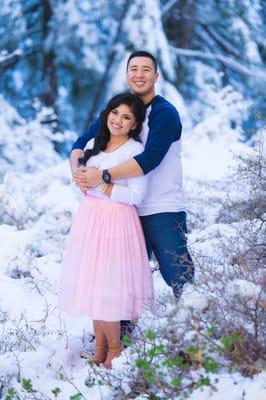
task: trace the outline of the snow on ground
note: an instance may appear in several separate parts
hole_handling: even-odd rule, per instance
[[[231,375],[227,374],[219,374],[219,381],[215,384],[217,391],[213,391],[209,388],[205,388],[202,390],[195,390],[189,399],[194,400],[204,400],[208,399],[215,400],[226,400],[224,399],[237,400],[247,399],[254,400],[264,400],[265,398],[266,389],[265,385],[266,377],[266,373],[262,373],[254,379],[248,378],[244,378],[239,375],[235,374]]]
[[[79,356],[80,351],[85,348],[92,349],[93,345],[89,342],[92,325],[88,318],[71,318],[60,314],[57,309],[57,285],[66,237],[81,195],[71,183],[67,161],[60,161],[47,145],[45,150],[52,152],[51,162],[46,161],[44,167],[34,173],[28,173],[24,170],[17,175],[13,172],[7,173],[0,188],[0,195],[2,203],[0,233],[0,323],[1,333],[0,344],[2,348],[0,359],[0,377],[7,387],[21,391],[21,384],[17,383],[18,378],[30,379],[34,389],[51,397],[53,388],[60,388],[59,399],[67,400],[80,390],[90,400],[112,399],[110,386],[85,384],[86,379],[96,379],[93,371]],[[211,189],[202,194],[202,181],[210,185],[215,181],[221,183],[230,171],[229,166],[234,164],[234,152],[251,152],[247,146],[238,142],[238,135],[223,124],[224,135],[220,135],[218,123],[211,116],[208,121],[196,127],[191,135],[186,135],[184,141],[184,166],[187,189],[194,189],[194,196],[210,198],[214,195]],[[266,376],[265,372],[250,378],[245,378],[236,373],[221,373],[212,375],[213,380],[217,379],[215,391],[207,387],[195,390],[191,396],[191,400],[262,400],[266,398]],[[208,225],[195,230],[190,236],[190,242],[205,238],[195,245],[198,251],[209,253],[215,252],[215,235],[222,231],[228,237],[234,234],[234,227],[224,224],[214,224],[214,217],[217,211],[209,210]],[[180,313],[180,321],[187,316],[188,309],[205,310],[209,300],[199,292],[187,286],[182,298]],[[259,289],[245,280],[235,279],[227,288],[229,294],[241,293],[245,295],[256,296]],[[159,273],[155,271],[154,278],[156,297],[169,292]],[[123,356],[115,361],[114,373],[124,368]],[[221,198],[225,197],[225,192],[219,187],[215,195]],[[145,329],[145,316],[140,320]],[[206,125],[210,133],[206,135]],[[146,397],[139,396],[139,400]]]

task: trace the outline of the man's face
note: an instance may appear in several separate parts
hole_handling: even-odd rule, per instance
[[[139,96],[143,97],[148,96],[154,92],[154,85],[158,78],[158,74],[155,69],[152,59],[145,57],[135,57],[130,60],[128,67],[126,77],[127,75],[127,81],[133,93]]]

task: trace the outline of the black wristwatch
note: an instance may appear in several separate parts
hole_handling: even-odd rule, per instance
[[[111,176],[107,169],[104,169],[102,172],[102,178],[105,183],[109,184],[111,181]]]

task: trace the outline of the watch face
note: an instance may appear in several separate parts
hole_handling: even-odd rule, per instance
[[[108,171],[109,170],[104,170],[102,176],[103,181],[106,183],[110,183],[111,181],[111,176]]]

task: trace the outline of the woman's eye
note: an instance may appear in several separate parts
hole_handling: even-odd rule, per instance
[[[118,111],[117,113],[117,110],[112,110],[111,113],[117,115]]]

